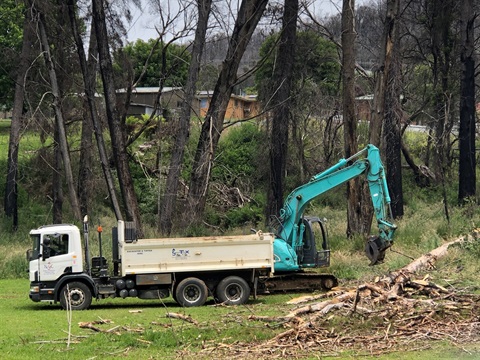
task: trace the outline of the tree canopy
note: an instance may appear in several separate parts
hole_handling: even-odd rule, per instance
[[[0,51],[2,55],[0,58],[0,109],[4,108],[8,109],[11,107],[13,100],[14,79],[15,77],[13,73],[19,57],[22,40],[23,6],[19,5],[17,1],[13,0],[4,0],[0,5]]]
[[[117,74],[121,74],[125,72],[124,65],[130,65],[133,70],[135,79],[140,79],[136,85],[140,87],[157,87],[161,78],[164,78],[163,85],[171,87],[181,87],[185,85],[188,74],[188,70],[190,62],[190,55],[186,45],[168,44],[152,39],[146,41],[139,39],[132,43],[128,43],[116,56],[115,70]],[[127,60],[127,62],[121,62],[122,58]]]
[[[340,66],[336,47],[333,42],[310,30],[298,32],[295,61],[294,66],[294,88],[298,91],[303,88],[309,83],[315,83],[324,95],[334,95],[338,90],[338,81]],[[260,49],[260,57],[265,60],[255,76],[256,86],[261,100],[266,100],[271,94],[272,89],[270,81],[276,62],[276,54],[274,49],[277,45],[279,37],[278,33],[270,36],[265,40]]]

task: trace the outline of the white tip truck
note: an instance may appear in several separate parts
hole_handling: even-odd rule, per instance
[[[64,224],[43,226],[30,231],[33,242],[33,248],[27,252],[31,285],[29,297],[34,301],[59,302],[64,309],[84,310],[90,307],[93,298],[101,299],[113,297],[137,297],[141,299],[159,299],[171,295],[180,306],[202,306],[211,293],[218,301],[228,304],[242,304],[248,300],[252,291],[256,293],[259,277],[269,277],[273,271],[273,235],[259,232],[250,235],[190,238],[137,239],[132,223],[119,220],[117,227],[112,230],[112,241],[113,275],[109,275],[107,260],[101,254],[89,260],[88,223],[86,218],[84,224],[84,245],[83,250],[80,230],[74,225]],[[101,247],[101,233],[99,229],[100,249]],[[84,268],[84,255],[86,259]]]

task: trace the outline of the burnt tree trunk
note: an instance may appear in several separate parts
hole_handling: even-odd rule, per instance
[[[191,105],[195,97],[196,88],[200,67],[200,61],[204,48],[209,17],[211,9],[212,0],[201,0],[197,2],[198,12],[198,20],[192,51],[192,59],[190,65],[189,72],[185,89],[185,98],[183,103],[179,120],[178,131],[175,135],[173,150],[166,182],[165,193],[161,204],[160,219],[160,229],[163,234],[170,235],[172,228],[172,218],[174,213],[178,190],[182,165],[184,156],[184,150],[189,137],[191,110]]]
[[[92,126],[95,134],[101,164],[113,209],[116,216],[117,220],[123,219],[120,207],[116,193],[114,180],[109,165],[108,157],[103,136],[101,123],[97,113],[95,102],[95,90],[97,55],[98,54],[96,37],[94,27],[92,27],[90,37],[89,52],[87,61],[84,49],[83,41],[78,30],[78,24],[76,19],[77,11],[73,0],[69,0],[68,4],[73,36],[74,36],[85,88],[87,110],[82,129],[82,149],[88,145],[88,140],[83,140],[91,138],[90,130]],[[79,191],[81,199],[87,197],[89,193],[88,189]],[[85,198],[81,203],[83,214],[86,214],[87,202]],[[85,172],[90,170],[84,166],[83,172],[81,165],[80,173],[86,176]],[[83,182],[79,181],[81,187]]]
[[[268,191],[268,197],[266,213],[268,222],[269,217],[273,215],[278,215],[283,205],[284,189],[284,182],[287,156],[289,132],[290,106],[291,102],[290,98],[293,79],[293,71],[295,56],[297,22],[299,6],[298,0],[285,0],[284,10],[282,22],[282,30],[276,58],[277,64],[273,72],[274,83],[273,112],[273,117],[271,123],[270,148],[270,179]]]
[[[5,191],[4,208],[6,216],[12,217],[12,226],[15,231],[18,226],[18,193],[17,188],[18,166],[18,156],[21,133],[23,125],[23,110],[25,95],[25,85],[28,69],[32,56],[32,43],[34,38],[33,23],[30,10],[30,0],[25,1],[25,17],[23,27],[23,38],[21,54],[17,71],[15,86],[15,91],[10,132],[8,153],[7,166],[7,173]]]
[[[193,164],[191,174],[190,187],[187,200],[188,214],[184,219],[189,222],[198,222],[203,216],[211,171],[216,150],[223,127],[223,122],[230,97],[237,80],[237,72],[243,55],[253,33],[266,7],[268,0],[243,0],[241,4],[229,44],[228,50],[219,75],[209,107],[208,111],[202,126]]]
[[[112,143],[113,155],[117,171],[118,178],[127,220],[134,222],[139,237],[143,236],[143,233],[138,203],[130,170],[127,151],[124,131],[116,104],[116,97],[113,68],[108,41],[108,37],[103,0],[94,0],[92,4],[93,20],[97,39],[101,73],[105,99],[106,110],[110,133]]]
[[[45,27],[45,20],[43,14],[39,12],[39,34],[45,61],[48,69],[51,90],[53,97],[53,106],[55,113],[55,126],[58,132],[58,139],[59,148],[61,152],[66,184],[68,188],[68,195],[74,219],[80,221],[81,217],[79,204],[74,180],[70,158],[69,149],[67,139],[64,116],[61,105],[62,100],[55,65],[50,51],[50,47]]]
[[[391,200],[391,209],[393,218],[402,217],[404,213],[403,204],[402,171],[401,162],[401,132],[400,125],[401,117],[400,96],[401,90],[399,68],[400,70],[399,57],[400,42],[398,36],[398,23],[397,19],[399,12],[400,4],[400,0],[387,0],[387,9],[386,48],[387,50],[385,60],[386,78],[385,107],[384,105],[385,127],[384,132],[385,138],[387,178]]]
[[[469,197],[475,196],[476,192],[476,161],[475,138],[475,62],[474,33],[475,13],[473,4],[473,0],[461,0],[461,17],[460,21],[462,42],[461,55],[462,71],[461,86],[460,109],[459,150],[459,185],[458,200],[461,205]]]
[[[357,134],[357,121],[355,101],[355,43],[356,35],[354,27],[355,0],[343,0],[342,15],[342,60],[343,106],[344,142],[344,152],[347,159],[358,151]],[[365,199],[362,189],[362,184],[359,178],[355,178],[347,183],[347,236],[351,237],[357,234],[364,234],[369,232],[371,226],[371,222],[365,221],[364,211],[367,207]]]

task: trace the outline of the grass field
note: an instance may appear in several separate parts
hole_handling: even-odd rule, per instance
[[[245,343],[249,346],[260,346],[263,342],[286,330],[283,324],[252,321],[251,316],[274,316],[283,315],[294,309],[294,305],[286,305],[287,301],[300,294],[264,295],[240,307],[215,306],[213,302],[199,308],[181,308],[169,297],[162,302],[131,299],[114,299],[95,302],[90,310],[67,313],[58,306],[31,302],[28,296],[28,279],[0,280],[0,317],[2,321],[0,328],[0,347],[2,351],[1,359],[111,359],[119,357],[129,359],[199,359],[218,358],[218,354],[209,352],[204,349]],[[328,359],[332,358],[351,359],[422,359],[478,359],[480,355],[480,343],[456,344],[455,340],[449,341],[442,340],[412,345],[412,351],[395,352],[371,357],[367,351],[352,352],[346,351],[330,356],[303,348],[298,354],[297,359]],[[438,264],[437,270],[429,272],[433,280],[445,285],[445,280],[457,287],[469,284],[469,290],[474,292],[480,289],[473,270],[478,269],[478,264],[468,265],[476,258],[474,253],[465,257],[465,249],[453,249],[452,253]],[[335,331],[350,332],[336,315],[330,315],[327,321]],[[246,359],[259,358],[250,356],[246,345],[244,352],[232,354],[231,358]],[[175,313],[190,317],[194,323],[168,317],[166,313]],[[357,320],[347,320],[354,332],[355,326],[364,327],[368,335],[368,326]],[[460,260],[467,271],[463,275],[457,271],[453,278],[451,269],[459,266]],[[79,323],[91,323],[101,332],[88,328],[80,328]],[[344,281],[344,286],[353,285],[355,281],[350,282]],[[103,320],[105,324],[94,324]]]
[[[262,296],[241,307],[216,306],[211,300],[205,307],[182,309],[169,297],[163,302],[132,299],[116,299],[94,302],[91,310],[73,312],[70,324],[66,313],[57,305],[34,303],[28,298],[28,279],[0,279],[0,346],[2,359],[111,359],[120,357],[130,359],[205,359],[225,357],[225,347],[235,346],[237,350],[228,358],[247,359],[259,359],[258,355],[248,353],[250,347],[262,347],[265,342],[288,329],[280,322],[268,323],[250,320],[251,316],[280,316],[288,313],[296,307],[285,303],[289,300],[302,294],[287,294]],[[339,235],[345,231],[342,213],[326,210],[331,221],[330,226],[333,251],[330,270],[344,287],[354,287],[361,283],[384,275],[409,263],[411,259],[429,251],[447,240],[476,226],[479,215],[466,219],[463,209],[453,208],[451,214],[453,221],[447,229],[440,220],[442,213],[439,207],[430,206],[433,210],[429,212],[424,208],[408,209],[407,215],[397,223],[399,227],[394,247],[387,254],[385,263],[374,267],[369,266],[361,248],[362,241],[347,241]],[[372,356],[370,350],[363,349],[354,351],[341,349],[338,353],[328,355],[307,349],[299,350],[295,359],[379,359],[383,360],[404,359],[463,359],[467,360],[480,358],[480,345],[475,342],[463,343],[442,339],[429,341],[414,346],[408,351],[398,351]],[[480,272],[480,241],[450,250],[448,256],[437,263],[435,268],[417,276],[422,279],[427,273],[431,281],[456,291],[480,294],[480,282],[478,276]],[[6,276],[13,277],[17,274],[26,275],[25,249],[30,245],[26,240],[15,245],[7,241],[10,237],[4,237],[0,243],[0,268]],[[324,321],[327,327],[336,333],[360,333],[368,336],[376,327],[361,318],[350,319],[346,309],[327,316]],[[169,312],[190,316],[197,324],[166,317]],[[94,324],[101,332],[79,327],[79,323],[90,323],[104,319],[106,324]],[[207,351],[213,348],[223,349],[221,355]],[[239,354],[238,347],[244,345],[244,350]],[[278,358],[288,358],[276,352]]]

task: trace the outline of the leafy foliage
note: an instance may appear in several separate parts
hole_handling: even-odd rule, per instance
[[[296,92],[302,89],[308,90],[308,84],[313,83],[317,85],[324,94],[335,94],[338,88],[337,84],[339,75],[340,68],[337,52],[334,43],[324,38],[312,31],[302,31],[297,34],[297,44],[294,68],[294,73]],[[272,77],[273,71],[276,61],[276,54],[275,50],[279,38],[279,34],[275,34],[268,37],[263,44],[260,50],[260,57],[266,59],[256,74],[255,79],[260,99],[265,101],[271,96],[272,90],[270,80]]]
[[[245,123],[228,131],[227,135],[220,142],[212,178],[212,187],[213,191],[211,202],[218,213],[224,215],[210,216],[210,220],[217,225],[221,225],[230,228],[243,225],[248,222],[255,224],[259,222],[262,217],[262,205],[255,198],[263,187],[265,176],[265,166],[263,166],[264,150],[262,146],[265,142],[265,133],[252,123]]]
[[[145,64],[147,63],[145,73],[139,82],[137,86],[142,87],[158,87],[160,79],[164,79],[164,86],[177,87],[185,85],[187,77],[190,60],[190,54],[184,45],[168,44],[151,39],[146,42],[140,39],[135,42],[127,44],[122,51],[116,53],[114,66],[115,70],[119,75],[125,73],[125,66],[131,67],[135,80],[139,78],[142,73]],[[150,52],[152,56],[149,58]]]
[[[4,108],[9,109],[13,100],[14,78],[15,67],[18,62],[18,58],[22,42],[22,36],[23,6],[14,0],[3,0],[0,6],[0,50],[2,54],[0,58],[0,109]]]

